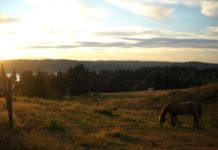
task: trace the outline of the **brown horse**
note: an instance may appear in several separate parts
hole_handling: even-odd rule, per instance
[[[171,116],[171,127],[174,127],[176,125],[177,121],[177,115],[184,115],[189,114],[193,115],[194,121],[193,128],[199,128],[199,119],[201,118],[202,114],[202,109],[200,105],[200,104],[197,103],[192,101],[183,102],[179,102],[173,101],[165,105],[162,109],[160,119],[160,124],[162,127],[166,120],[166,115],[168,112]]]

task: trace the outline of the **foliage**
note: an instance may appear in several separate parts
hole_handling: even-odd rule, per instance
[[[48,97],[48,85],[46,75],[48,75],[40,71],[38,71],[35,75],[30,71],[25,71],[21,73],[20,82],[17,83],[17,87],[16,88],[21,95],[26,96],[28,96],[35,97],[33,96],[45,98]]]
[[[69,68],[67,72],[49,73],[38,71],[37,73],[33,73],[30,71],[25,71],[21,73],[20,81],[17,85],[17,90],[20,95],[34,97],[34,96],[46,98],[48,97],[53,98],[62,99],[66,96],[70,96],[81,95],[86,94],[90,92],[94,93],[99,92],[112,92],[135,91],[153,89],[157,90],[168,89],[172,89],[185,88],[202,85],[209,83],[218,81],[218,69],[214,68],[199,69],[191,67],[178,67],[174,66],[168,67],[163,67],[139,68],[134,70],[126,69],[121,70],[121,69],[113,71],[104,70],[97,72],[91,71],[83,65],[78,65]]]
[[[69,68],[67,74],[68,80],[69,94],[72,95],[79,95],[88,93],[89,89],[89,71],[88,69],[83,66],[85,65],[77,65],[73,68]]]
[[[63,99],[64,95],[66,95],[67,89],[67,81],[66,76],[63,72],[59,72],[56,74],[51,74],[49,77],[49,88],[51,97],[61,99]]]

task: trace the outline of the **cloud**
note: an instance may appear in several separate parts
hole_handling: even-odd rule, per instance
[[[162,47],[175,48],[200,48],[217,49],[218,47],[218,40],[200,39],[179,39],[161,38],[155,38],[145,39],[129,38],[125,38],[125,40],[132,40],[136,42],[136,43],[121,42],[107,43],[88,42],[83,42],[79,43],[82,44],[79,46],[92,47],[113,47],[132,48],[158,48]]]
[[[218,36],[218,27],[217,26],[215,27],[208,27],[207,32],[206,34],[211,37],[213,37],[217,38]]]
[[[24,1],[35,6],[39,7],[45,14],[49,14],[54,16],[56,17],[60,17],[69,19],[73,19],[76,17],[88,19],[98,19],[100,20],[105,19],[113,15],[112,14],[112,13],[104,8],[93,6],[95,5],[89,5],[83,2],[80,1],[82,0],[22,0]]]
[[[172,17],[172,13],[174,12],[174,9],[166,6],[161,5],[157,3],[150,2],[139,0],[107,0],[108,3],[119,7],[123,9],[124,9],[128,10],[137,15],[148,17],[154,19],[161,20],[168,19]]]
[[[87,47],[92,48],[188,48],[213,49],[217,49],[218,47],[218,40],[204,39],[181,39],[161,38],[152,38],[148,39],[132,38],[126,38],[123,40],[130,40],[135,41],[134,43],[130,42],[113,42],[109,43],[101,42],[79,42],[75,44],[55,45],[39,45],[28,47],[26,48],[47,48],[62,49]]]
[[[206,39],[178,39],[164,38],[160,38],[142,39],[136,39],[132,38],[132,40],[133,40],[137,41],[136,46],[139,47],[151,47],[149,48],[156,47],[162,47],[179,48],[205,48],[214,49],[218,48],[218,40]],[[131,38],[128,38],[129,41]]]
[[[119,26],[111,28],[107,28],[101,31],[96,32],[95,34],[99,36],[109,37],[118,38],[134,37],[135,38],[147,38],[145,39],[152,38],[161,38],[165,37],[172,38],[176,37],[179,38],[202,38],[202,35],[192,33],[188,32],[181,32],[169,30],[159,29],[146,28],[138,26],[134,25],[136,26]]]
[[[200,7],[201,11],[202,14],[208,17],[217,18],[218,18],[218,1],[216,0],[150,0],[153,1],[159,1],[161,3],[175,5],[176,3],[176,5],[180,4],[190,7]]]
[[[206,0],[202,0],[200,4],[201,4],[201,13],[205,15],[206,16],[216,18],[218,19],[218,1],[211,0],[207,0],[206,2]]]
[[[214,33],[218,33],[218,26],[214,27],[208,27],[208,29]]]
[[[11,23],[19,21],[20,20],[16,18],[6,14],[0,13],[0,24],[5,23]]]
[[[86,13],[87,17],[95,19],[100,20],[108,18],[112,16],[112,13],[107,10],[102,8],[96,8],[98,7],[94,8],[87,8],[87,15]]]
[[[53,48],[58,49],[63,49],[76,48],[80,46],[71,44],[65,45],[60,45],[62,44],[58,45],[53,45],[39,44],[40,45],[36,45],[25,47],[26,48],[41,49],[55,49]]]
[[[89,32],[98,28],[102,25],[104,20],[112,16],[112,13],[106,8],[94,5],[96,3],[88,3],[87,1],[75,0],[22,0],[27,4],[33,8],[32,10],[22,16],[23,17],[22,21],[16,28],[17,34],[20,34],[20,36],[24,41],[28,42],[28,39],[33,39],[34,42],[48,41],[49,42],[51,41],[55,43],[65,43],[73,39],[76,41],[78,39],[87,39],[89,36]],[[33,35],[30,38],[29,35]]]
[[[180,4],[192,7],[194,6],[198,6],[200,1],[201,0],[150,0],[153,1],[157,1],[161,3],[168,4],[170,4],[175,5]]]
[[[107,0],[107,2],[111,4],[130,11],[137,15],[143,16],[155,19],[161,20],[170,18],[173,16],[174,10],[175,9],[173,5],[184,5],[190,7],[200,7],[201,11],[202,14],[208,17],[218,18],[218,1],[216,0],[136,0]]]
[[[125,29],[116,30],[112,30],[102,31],[95,33],[96,34],[101,36],[105,36],[120,37],[124,37],[139,36],[155,37],[159,37],[165,35],[163,31],[158,30],[154,30],[147,28],[149,29],[143,28],[145,29],[127,29],[123,28]]]
[[[31,44],[33,45],[27,48],[36,48],[40,49],[41,48],[49,49],[55,48],[59,49],[88,48],[125,48],[159,48],[163,47],[172,48],[194,48],[203,49],[201,48],[210,49],[218,49],[218,39],[217,35],[218,31],[218,27],[209,27],[203,32],[199,34],[196,34],[188,32],[181,32],[170,30],[166,30],[146,28],[134,25],[136,26],[119,26],[107,27],[94,30],[91,32],[86,34],[78,32],[68,36],[62,38],[69,39],[66,41],[60,41],[59,34],[49,35],[53,38],[45,44]]]
[[[218,1],[216,0],[156,0],[159,1],[162,3],[173,4],[180,4],[191,7],[200,7],[201,11],[202,14],[208,17],[218,18]]]

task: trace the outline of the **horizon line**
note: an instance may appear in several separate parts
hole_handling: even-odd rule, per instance
[[[193,60],[187,61],[169,61],[153,60],[108,60],[110,59],[106,60],[101,60],[103,59],[95,60],[84,60],[68,59],[57,59],[53,58],[55,59],[50,58],[34,59],[22,58],[18,58],[20,59],[1,59],[0,62],[9,61],[23,61],[21,60],[28,61],[43,61],[48,60],[59,61],[61,60],[72,61],[91,62],[152,62],[173,63],[201,63],[214,64],[218,64],[218,61],[217,63],[215,62],[198,61]]]

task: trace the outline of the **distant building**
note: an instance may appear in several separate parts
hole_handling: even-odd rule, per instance
[[[152,87],[150,87],[146,90],[149,91],[153,91],[155,89]]]

